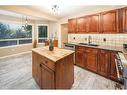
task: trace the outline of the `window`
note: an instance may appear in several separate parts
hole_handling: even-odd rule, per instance
[[[40,43],[44,42],[47,38],[48,34],[48,26],[44,25],[39,25],[38,28],[38,42]]]
[[[32,25],[28,25],[25,30],[26,31],[22,31],[21,27],[23,27],[21,25],[17,24],[10,23],[6,23],[0,22],[0,47],[8,46],[15,45],[23,44],[32,43]]]

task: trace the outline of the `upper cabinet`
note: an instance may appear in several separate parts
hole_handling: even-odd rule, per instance
[[[114,11],[110,11],[102,13],[101,14],[101,26],[102,24],[101,28],[101,32],[104,33],[118,33],[119,32],[119,28],[118,30],[119,26],[118,23],[119,25],[118,20],[118,10],[112,10]]]
[[[77,29],[77,20],[75,19],[69,19],[68,22],[68,33],[76,33]]]
[[[125,8],[122,9],[123,14],[122,12],[123,18],[123,24],[122,22],[123,26],[122,29],[123,27],[123,31],[121,31],[127,33],[127,7]]]
[[[103,12],[95,14],[85,16],[77,18],[71,19],[68,20],[68,33],[101,33],[108,34],[123,33],[127,33],[127,7],[122,8]]]
[[[79,17],[81,18],[77,18],[77,32],[80,33],[86,33],[87,31],[87,21],[86,17]]]
[[[97,14],[89,16],[87,20],[88,24],[87,28],[88,30],[87,29],[88,33],[99,33],[99,22],[100,18],[99,14]]]
[[[97,14],[83,17],[77,18],[77,32],[75,33],[98,33],[99,31],[99,18],[100,18],[98,14],[96,15]]]

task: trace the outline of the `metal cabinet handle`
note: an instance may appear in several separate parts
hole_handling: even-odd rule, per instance
[[[42,67],[42,64],[40,64],[40,67]]]

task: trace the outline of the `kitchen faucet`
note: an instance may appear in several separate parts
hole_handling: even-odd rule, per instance
[[[92,37],[90,36],[88,36],[88,44],[91,44],[92,42]]]

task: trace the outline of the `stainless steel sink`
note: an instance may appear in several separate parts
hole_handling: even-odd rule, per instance
[[[100,46],[96,44],[91,44],[85,43],[80,43],[78,44],[83,45],[94,46]]]

